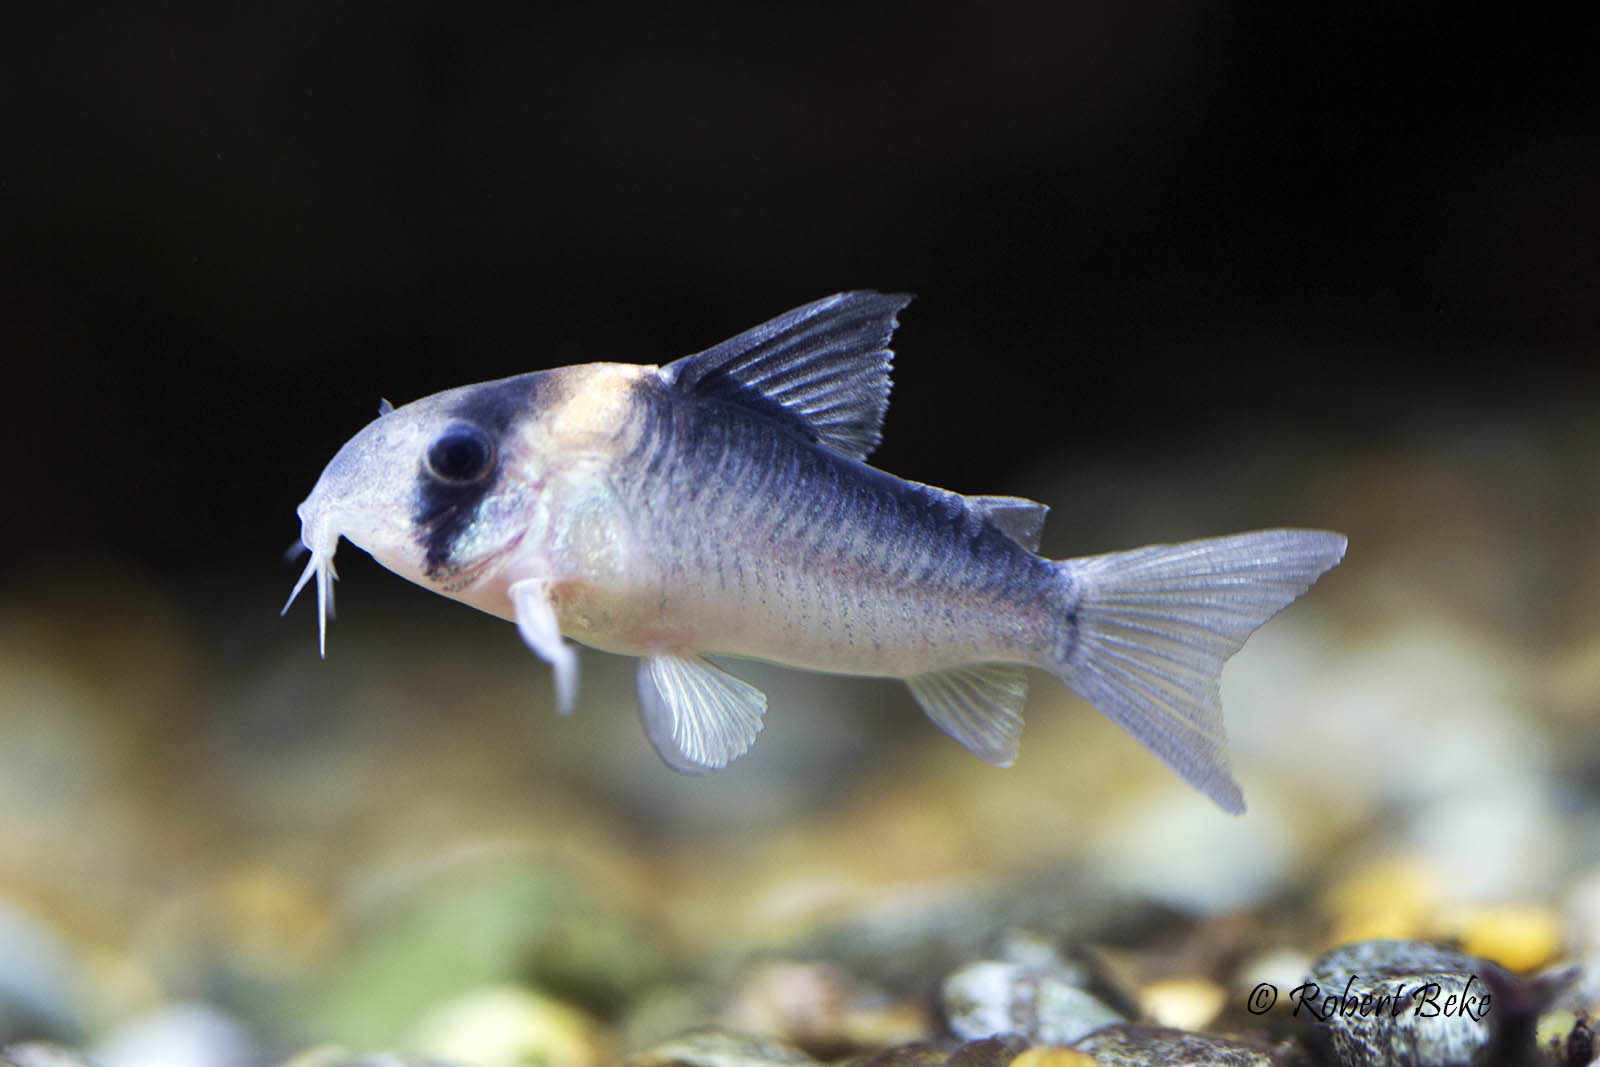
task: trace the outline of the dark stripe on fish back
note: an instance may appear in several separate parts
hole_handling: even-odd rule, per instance
[[[480,502],[501,480],[505,440],[519,417],[525,414],[536,400],[540,373],[532,373],[464,389],[457,404],[450,409],[451,421],[469,423],[482,429],[494,445],[496,457],[489,473],[469,484],[447,484],[430,474],[424,458],[420,458],[413,507],[413,521],[420,534],[418,539],[426,553],[426,572],[435,579],[448,574],[457,541],[472,525]]]
[[[674,500],[694,504],[694,511],[709,523],[736,523],[744,534],[753,526],[768,532],[810,569],[834,570],[847,568],[887,586],[931,585],[941,587],[1030,588],[1042,579],[1034,570],[1050,566],[987,521],[957,494],[906,481],[818,446],[783,421],[768,421],[745,408],[702,396],[683,397],[649,383],[640,385],[642,429],[639,446],[626,467],[644,474],[643,497],[666,511]],[[673,531],[693,539],[691,531]]]

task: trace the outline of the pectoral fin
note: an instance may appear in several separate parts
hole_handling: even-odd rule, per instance
[[[662,653],[639,661],[638,688],[646,734],[665,762],[680,773],[698,774],[724,767],[751,747],[760,731],[766,706],[765,694],[698,657]]]
[[[929,718],[941,729],[985,762],[1001,767],[1010,766],[1016,757],[1023,725],[1022,711],[1026,700],[1026,678],[1021,667],[997,664],[978,664],[907,678],[912,694]]]
[[[576,703],[578,680],[578,663],[575,648],[561,639],[558,621],[550,597],[549,583],[538,580],[523,580],[509,586],[508,593],[514,607],[519,631],[526,644],[538,655],[552,665],[554,676],[558,712],[563,715],[570,714]]]

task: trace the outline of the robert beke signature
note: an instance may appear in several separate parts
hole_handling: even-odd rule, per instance
[[[1341,992],[1324,995],[1318,984],[1308,981],[1289,990],[1288,994],[1294,1005],[1291,1014],[1298,1017],[1302,1009],[1320,1021],[1327,1021],[1335,1016],[1352,1017],[1387,1016],[1395,1019],[1410,1010],[1419,1018],[1465,1017],[1479,1022],[1489,1014],[1492,995],[1485,991],[1475,975],[1470,975],[1459,990],[1448,989],[1439,982],[1422,982],[1409,987],[1397,982],[1390,986],[1356,987],[1361,977],[1351,974]],[[1264,982],[1254,989],[1247,1001],[1247,1010],[1262,1015],[1276,1003],[1277,989]]]

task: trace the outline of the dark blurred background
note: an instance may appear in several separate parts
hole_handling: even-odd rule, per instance
[[[1600,104],[1590,61],[1564,27],[1495,11],[1384,5],[1285,10],[1266,4],[575,5],[286,3],[41,6],[11,16],[0,51],[0,223],[4,228],[0,345],[8,371],[6,568],[89,549],[153,571],[205,571],[224,560],[267,569],[298,530],[292,512],[334,450],[388,397],[398,403],[453,385],[582,360],[662,361],[706,346],[791,306],[845,287],[917,292],[899,335],[896,393],[878,463],[899,473],[969,491],[1004,490],[1018,468],[1051,457],[1156,453],[1243,430],[1355,442],[1389,435],[1437,412],[1587,404],[1596,383],[1600,317]]]

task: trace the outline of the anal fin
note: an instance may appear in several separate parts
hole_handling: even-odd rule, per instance
[[[662,653],[639,661],[638,688],[645,729],[650,740],[667,765],[682,773],[697,774],[720,769],[751,748],[762,727],[767,698],[761,691],[698,657]]]
[[[1023,723],[1022,713],[1027,693],[1026,678],[1022,667],[1000,664],[974,664],[948,670],[923,674],[907,679],[907,685],[927,716],[942,730],[988,764],[1004,767],[1011,765],[1017,754]]]

